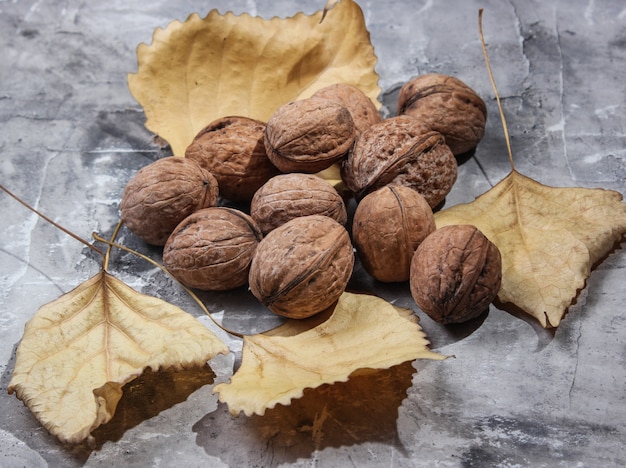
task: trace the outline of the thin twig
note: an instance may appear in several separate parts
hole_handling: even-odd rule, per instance
[[[21,199],[16,195],[12,193],[9,189],[0,184],[0,189],[6,193],[17,201],[25,207],[36,214],[43,219],[55,227],[76,240],[80,242],[99,254],[104,258],[105,254],[96,247],[77,235],[57,223]]]
[[[482,17],[483,11],[482,7],[479,11],[479,32],[483,53],[492,87],[494,91],[503,127],[510,162],[512,170],[515,170],[509,134],[507,125],[504,113],[494,77],[493,76],[487,51],[484,38],[482,24]]]
[[[94,232],[92,235],[95,240],[106,244],[137,256],[150,263],[158,268],[170,276],[172,276],[165,267],[149,257],[131,249],[125,246],[103,238]],[[244,338],[244,335],[240,333],[232,331],[226,328],[217,321],[208,310],[204,304],[193,291],[181,283],[177,281],[181,286],[194,300],[217,327],[229,334],[240,338]]]
[[[109,244],[107,248],[106,255],[103,262],[103,268],[105,271],[108,269],[108,265],[111,253],[113,246]],[[111,237],[111,238],[110,242],[115,242],[120,230],[123,225],[123,221],[120,219]]]

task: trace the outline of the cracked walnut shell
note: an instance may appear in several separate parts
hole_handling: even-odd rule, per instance
[[[180,157],[170,156],[155,161],[139,170],[126,185],[120,205],[121,220],[133,233],[149,244],[163,246],[174,229],[185,217],[200,209],[216,205],[218,200],[218,183],[211,173],[202,168],[194,161]]]
[[[220,188],[220,195],[229,200],[237,202],[249,202],[256,191],[260,187],[268,180],[279,173],[278,169],[273,165],[267,156],[264,144],[265,123],[251,118],[236,116],[231,116],[216,119],[199,132],[186,150],[185,156],[198,162],[200,166],[212,173],[217,180]]]
[[[398,114],[411,116],[443,135],[448,145],[455,156],[463,154],[475,148],[483,137],[487,118],[487,110],[484,101],[474,90],[456,77],[439,74],[426,74],[414,78],[404,84],[400,91],[398,99]]]
[[[360,136],[341,167],[341,175],[348,188],[353,191],[358,199],[388,184],[403,185],[413,189],[422,195],[433,209],[441,203],[454,185],[457,177],[457,162],[441,134],[428,128],[410,116],[396,116],[384,120],[380,123],[373,125]]]
[[[317,214],[331,217],[344,226],[347,221],[347,214],[344,201],[335,188],[328,182],[317,175],[298,173],[276,175],[262,186],[255,194],[250,205],[250,214],[257,223],[264,234],[266,234],[277,227],[294,218],[304,216]]]
[[[238,210],[224,207],[211,207],[194,213],[183,220],[170,235],[163,252],[163,265],[178,280],[189,287],[205,290],[219,291],[232,289],[246,284],[251,262],[262,236],[261,231],[250,216]]]
[[[482,232],[472,225],[450,225],[438,229],[428,236],[417,249],[412,259],[410,275],[410,288],[412,296],[420,308],[435,321],[445,324],[464,322],[480,315],[496,297],[501,285],[501,256],[498,248],[484,236]]]
[[[435,220],[432,210],[424,198],[414,190],[403,186],[389,185],[369,194],[361,200],[356,209],[352,227],[352,238],[359,257],[366,271],[377,280],[384,282],[400,282],[409,280],[411,262],[414,252],[424,239],[435,230]]]
[[[351,276],[354,264],[354,252],[347,230],[333,219],[323,215],[312,215],[293,219],[272,231],[260,242],[250,268],[249,283],[251,293],[273,312],[284,317],[299,319],[315,315],[333,305],[344,291]]]
[[[355,138],[355,126],[350,113],[346,107],[341,104],[325,99],[311,98],[290,102],[279,107],[267,122],[264,142],[269,159],[280,171],[286,173],[291,172],[314,173],[322,171],[344,157],[352,146]]]

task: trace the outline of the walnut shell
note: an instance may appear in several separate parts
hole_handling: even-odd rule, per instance
[[[450,225],[438,229],[427,237],[417,249],[412,260],[410,276],[410,287],[411,293],[418,306],[435,321],[446,324],[463,322],[479,316],[495,298],[501,286],[501,256],[498,247],[488,240],[480,230],[470,225]]]
[[[354,262],[353,248],[347,230],[333,219],[323,215],[312,215],[293,219],[272,231],[260,242],[250,270],[249,281],[251,293],[274,313],[291,318],[306,318],[324,310],[333,305],[344,291],[352,273]]]
[[[252,218],[239,210],[223,207],[212,207],[195,212],[180,223],[172,233],[164,247],[163,256],[163,263],[166,269],[178,280],[190,287],[199,289],[216,291],[232,289],[247,284],[250,265],[262,235],[260,230]]]
[[[353,191],[359,200],[367,194],[389,184],[403,185],[412,188],[421,194],[433,209],[441,203],[454,185],[457,177],[457,162],[441,134],[426,127],[410,116],[395,116],[372,126],[360,135],[341,168],[341,175],[348,188]]]
[[[317,214],[328,216],[345,226],[347,220],[347,214],[344,201],[335,188],[328,182],[317,175],[298,173],[276,175],[271,179],[256,192],[250,204],[250,214],[257,223],[264,234],[292,219],[298,217]]]
[[[157,160],[139,170],[129,182],[125,188],[120,205],[121,220],[131,231],[147,243],[163,247],[172,231],[187,216],[200,209],[216,205],[218,200],[218,183],[211,173],[202,168],[194,161],[179,157],[172,156]]]
[[[389,185],[367,195],[360,202],[355,211],[352,228],[353,241],[360,259],[366,271],[377,280],[384,282],[400,282],[409,280],[411,262],[414,252],[424,239],[435,230],[435,220],[432,210],[424,198],[414,190],[403,186]]]
[[[267,122],[264,142],[267,154],[271,162],[283,172],[293,172],[314,173],[322,171],[345,156],[354,143],[355,134],[354,123],[348,109],[341,104],[325,99],[309,98],[303,100],[291,102],[281,106],[277,109]]]
[[[311,97],[318,98],[328,99],[344,105],[350,113],[354,122],[355,128],[355,136],[357,137],[366,129],[370,126],[382,121],[382,117],[373,102],[365,93],[355,86],[343,83],[339,83],[324,87],[317,91]]]
[[[471,88],[456,77],[439,74],[426,74],[414,78],[404,84],[400,91],[398,99],[398,113],[411,116],[444,135],[446,142],[455,156],[468,152],[477,146],[484,134],[487,116],[487,108],[481,97]]]
[[[241,202],[249,202],[257,189],[273,176],[278,174],[279,170],[273,165],[267,156],[264,144],[265,123],[251,118],[236,116],[231,116],[218,119],[212,122],[199,132],[186,150],[185,156],[198,162],[200,166],[212,173],[217,180],[220,188],[220,195],[232,201]]]

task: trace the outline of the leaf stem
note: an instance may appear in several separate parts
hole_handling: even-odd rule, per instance
[[[479,32],[483,53],[485,60],[488,73],[492,87],[494,91],[503,127],[507,148],[510,162],[512,170],[515,171],[513,158],[508,129],[500,98],[495,81],[491,68],[483,33],[482,20],[483,10],[482,7],[479,11]]]
[[[0,189],[6,193],[25,207],[36,214],[43,219],[55,227],[76,240],[80,242],[99,254],[103,257],[105,257],[104,253],[96,247],[77,235],[57,223],[24,201],[1,184],[0,185]]]
[[[105,271],[108,270],[108,265],[110,258],[111,252],[113,247],[110,243],[108,245],[105,257],[103,261],[103,268]],[[120,230],[123,225],[123,221],[120,219],[118,223],[115,228],[110,241],[111,243],[115,242]]]
[[[165,267],[151,258],[125,246],[117,243],[112,240],[108,240],[103,238],[94,232],[92,235],[95,240],[107,244],[110,248],[114,247],[137,256],[150,263],[158,268],[173,278],[173,277]],[[217,327],[229,334],[243,339],[244,335],[226,328],[217,321],[208,310],[204,304],[194,292],[174,278],[180,285],[194,300]],[[114,239],[118,231],[117,228],[112,239]],[[121,226],[120,222],[117,227]]]

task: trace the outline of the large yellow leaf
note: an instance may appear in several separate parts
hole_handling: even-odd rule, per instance
[[[40,308],[26,326],[23,338],[18,347],[15,367],[8,389],[26,404],[47,430],[64,442],[77,443],[89,438],[92,431],[112,418],[122,394],[121,386],[137,377],[147,368],[155,371],[162,368],[175,369],[205,365],[207,360],[220,353],[227,354],[229,349],[211,332],[192,316],[174,306],[156,298],[138,293],[120,281],[103,271],[56,300]]]
[[[503,272],[502,285],[498,295],[499,301],[512,303],[534,317],[545,327],[557,327],[577,293],[583,287],[593,265],[612,249],[626,232],[626,204],[622,203],[622,195],[618,192],[601,189],[573,188],[556,188],[543,185],[513,170],[505,179],[470,203],[460,204],[436,213],[436,227],[454,224],[472,224],[479,228],[501,251]]]
[[[218,384],[213,391],[219,394],[220,401],[228,404],[230,412],[236,415],[242,411],[249,416],[253,414],[263,415],[267,409],[279,404],[288,405],[292,399],[301,397],[306,388],[315,388],[327,383],[347,381],[350,375],[359,370],[368,369],[385,369],[404,362],[419,359],[442,359],[446,357],[428,350],[429,343],[412,311],[398,308],[375,296],[347,293],[343,293],[329,319],[311,329],[298,333],[301,324],[289,322],[271,335],[261,334],[245,337],[242,354],[242,364],[229,383]]]
[[[164,29],[155,29],[151,46],[140,44],[137,49],[138,65],[137,73],[128,75],[129,89],[134,97],[143,107],[147,118],[146,127],[169,143],[174,155],[182,156],[195,135],[212,120],[229,115],[239,115],[266,121],[279,106],[290,101],[308,97],[322,87],[336,83],[346,83],[358,86],[380,108],[378,76],[374,69],[377,61],[361,9],[353,0],[341,0],[329,8],[322,22],[323,10],[311,15],[299,13],[292,17],[265,19],[244,14],[238,16],[230,12],[223,15],[214,9],[204,18],[192,13],[185,22],[174,21]]]

